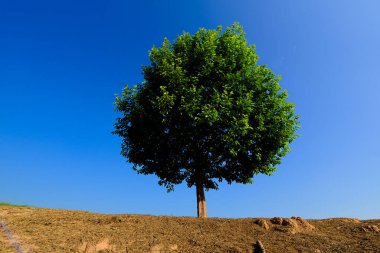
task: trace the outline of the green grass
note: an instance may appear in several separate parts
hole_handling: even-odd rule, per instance
[[[0,206],[16,207],[30,207],[32,206],[24,205],[18,205],[4,202],[0,202]]]

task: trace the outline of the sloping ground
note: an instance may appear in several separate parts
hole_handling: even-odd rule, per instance
[[[16,250],[9,241],[9,240],[1,228],[0,230],[0,252],[3,253],[12,253],[17,252]]]
[[[380,252],[380,220],[331,219],[319,220],[305,220],[299,217],[263,219],[250,218],[242,219],[221,219],[217,218],[201,219],[185,217],[176,217],[133,215],[107,215],[78,211],[55,210],[51,209],[10,207],[0,206],[0,219],[6,226],[16,241],[20,244],[23,253],[61,253],[73,252],[86,253],[96,253],[170,252],[254,252],[254,246],[257,240],[261,241],[267,253],[276,252]],[[4,232],[0,229],[0,252],[17,252],[15,248],[11,246]]]

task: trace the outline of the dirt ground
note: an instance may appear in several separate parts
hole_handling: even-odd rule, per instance
[[[188,217],[179,217],[136,215],[109,215],[78,211],[59,210],[39,208],[25,208],[0,206],[0,220],[10,232],[13,238],[19,243],[22,253],[65,253],[69,252],[88,253],[123,253],[146,252],[150,253],[177,252],[227,252],[231,253],[246,252],[260,252],[256,243],[259,239],[267,253],[278,252],[282,253],[303,252],[380,252],[380,220],[362,220],[343,218],[339,218],[319,220],[305,220],[299,217],[285,218],[254,218],[234,219],[216,218],[200,219]],[[0,227],[0,253],[17,253],[15,246],[11,244],[5,232]]]

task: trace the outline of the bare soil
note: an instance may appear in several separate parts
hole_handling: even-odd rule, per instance
[[[136,215],[109,215],[78,211],[59,210],[39,208],[27,208],[0,206],[0,221],[4,223],[14,238],[20,244],[23,253],[65,253],[69,252],[88,253],[122,253],[145,252],[157,253],[170,252],[227,252],[231,253],[246,252],[259,252],[256,243],[259,239],[265,249],[266,253],[277,252],[285,253],[300,252],[380,252],[380,220],[363,220],[344,218],[338,218],[319,220],[305,220],[299,217],[285,218],[251,218],[237,219],[215,218],[200,219],[189,217],[179,217]],[[0,253],[17,252],[10,242],[2,229],[0,229]]]

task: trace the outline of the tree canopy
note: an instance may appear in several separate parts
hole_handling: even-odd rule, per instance
[[[254,45],[248,45],[243,29],[237,22],[223,30],[220,26],[215,30],[200,29],[193,35],[185,32],[172,42],[165,38],[161,47],[153,47],[149,53],[150,65],[143,67],[144,81],[131,88],[127,85],[120,96],[116,96],[116,110],[122,113],[115,124],[114,133],[122,137],[122,155],[134,165],[133,169],[142,174],[154,174],[158,176],[160,185],[164,185],[170,191],[176,185],[185,181],[189,187],[197,186],[197,197],[202,198],[203,189],[218,189],[218,183],[224,180],[228,183],[236,182],[245,184],[251,183],[254,176],[260,173],[271,175],[280,163],[283,156],[290,151],[289,145],[296,137],[296,131],[299,125],[298,117],[295,113],[294,104],[287,101],[288,93],[279,86],[280,77],[265,65],[259,65]]]

